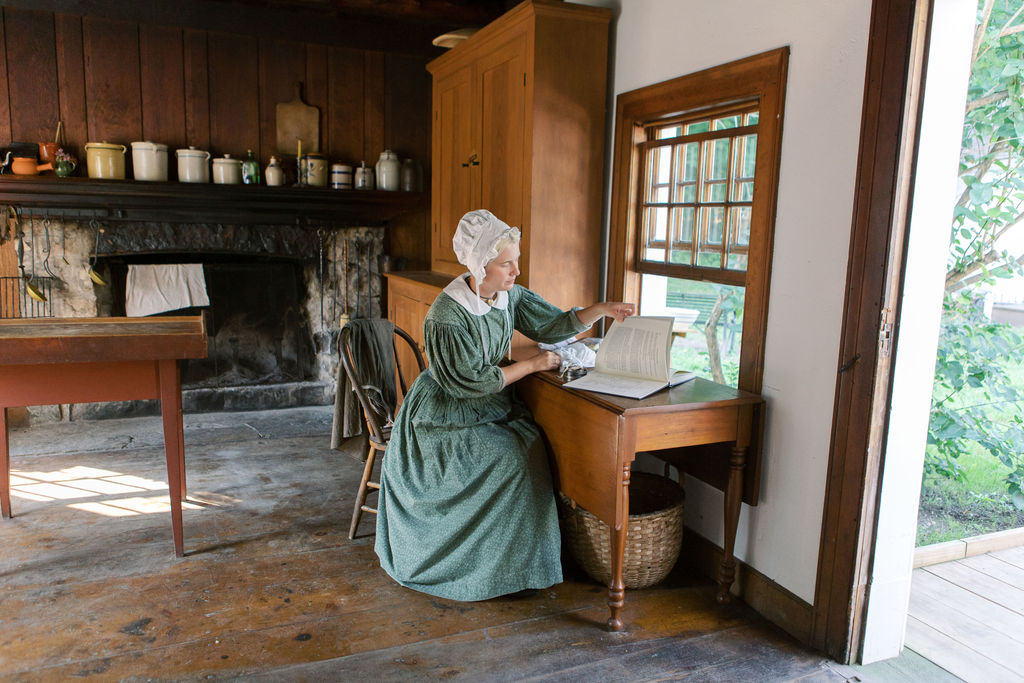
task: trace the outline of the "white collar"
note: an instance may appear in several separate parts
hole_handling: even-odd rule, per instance
[[[456,278],[445,287],[443,291],[447,294],[471,314],[479,316],[485,315],[492,307],[502,310],[506,309],[508,305],[508,292],[503,290],[498,292],[495,302],[490,306],[484,301],[470,288],[466,279],[469,275],[468,271]]]

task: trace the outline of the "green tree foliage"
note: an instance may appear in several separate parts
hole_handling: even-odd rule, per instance
[[[1011,470],[1006,488],[1020,500],[1024,466],[1022,395],[1001,361],[1021,357],[1021,338],[1009,326],[993,324],[979,311],[973,287],[1022,274],[1024,253],[1012,253],[1001,246],[999,240],[1024,223],[1024,47],[1024,0],[981,0],[973,48],[960,167],[961,189],[957,199],[951,233],[949,258],[925,471],[953,477],[962,476],[956,459],[975,443],[999,459]]]

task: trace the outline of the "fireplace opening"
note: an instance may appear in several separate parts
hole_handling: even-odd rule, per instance
[[[186,254],[134,254],[103,257],[110,269],[111,313],[116,316],[125,315],[126,277],[130,264],[202,263],[210,305],[176,310],[157,314],[162,316],[195,315],[205,311],[208,334],[208,358],[181,361],[182,389],[235,387],[303,382],[316,379],[316,350],[305,306],[308,288],[300,262],[292,259],[236,255]]]

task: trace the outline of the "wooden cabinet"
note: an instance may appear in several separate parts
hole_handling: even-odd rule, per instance
[[[610,10],[547,0],[534,0],[520,4],[427,66],[433,76],[432,209],[431,268],[452,276],[466,271],[452,253],[452,238],[460,217],[468,210],[484,208],[523,231],[520,282],[562,308],[593,303],[599,296],[602,185],[605,139],[607,51]]]
[[[426,271],[388,273],[388,319],[412,336],[421,352],[425,354],[423,331],[423,320],[437,294],[451,281],[447,275]],[[407,382],[411,382],[419,372],[413,354],[407,349],[399,346],[399,362]]]

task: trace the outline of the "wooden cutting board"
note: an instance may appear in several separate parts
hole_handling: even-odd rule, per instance
[[[317,107],[305,104],[302,100],[301,93],[301,84],[296,84],[294,97],[291,101],[276,104],[277,153],[288,155],[295,154],[297,150],[297,143],[301,139],[303,153],[312,152],[319,152],[319,111]]]

